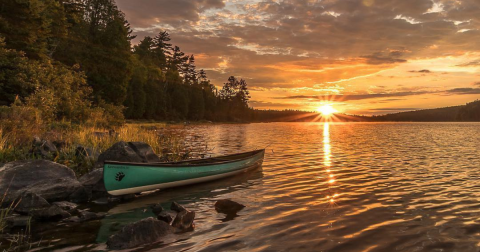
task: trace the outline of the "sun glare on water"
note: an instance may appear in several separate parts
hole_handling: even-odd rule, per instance
[[[330,105],[328,104],[326,104],[322,106],[317,108],[317,111],[321,113],[322,115],[327,116],[331,115],[332,114],[337,112],[337,110]]]

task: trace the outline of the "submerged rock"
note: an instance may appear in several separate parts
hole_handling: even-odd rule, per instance
[[[18,216],[11,216],[7,217],[4,219],[8,227],[12,227],[10,228],[17,227],[27,227],[31,222],[31,217],[29,216],[20,216],[16,215]]]
[[[50,205],[44,198],[34,193],[30,192],[24,192],[23,194],[18,197],[15,201],[16,202],[16,206],[14,210],[15,212],[23,214],[28,214],[31,210],[36,209],[41,209],[49,207]]]
[[[58,202],[55,202],[51,205],[55,205],[68,212],[71,212],[77,209],[78,205],[74,203],[66,201],[62,201]]]
[[[172,226],[176,228],[178,232],[179,231],[181,232],[192,231],[194,228],[194,223],[193,223],[195,216],[195,212],[193,211],[184,210],[180,212],[176,215],[176,216],[172,223]]]
[[[172,202],[170,209],[176,212],[181,212],[185,210],[186,210],[186,208],[174,201],[175,202]]]
[[[223,200],[218,200],[215,204],[215,210],[220,213],[223,213],[229,215],[234,215],[239,211],[241,210],[246,206],[244,205],[228,199],[221,199]]]
[[[152,148],[148,144],[141,142],[125,142],[121,141],[116,143],[113,145],[99,156],[95,167],[103,167],[105,161],[109,160],[113,161],[132,162],[141,162],[145,163],[150,162],[159,162],[160,158],[155,154]]]
[[[152,212],[156,215],[160,214],[163,210],[164,211],[163,207],[159,204],[157,204],[152,206],[151,205]]]
[[[55,205],[50,206],[50,207],[42,209],[35,209],[31,211],[30,210],[30,215],[35,219],[42,221],[57,221],[72,216],[67,212],[63,210],[59,207]]]
[[[63,165],[46,160],[24,160],[22,161],[18,161],[10,162],[0,167],[0,195],[4,195],[8,189],[4,203],[10,202],[26,191],[33,192],[49,201],[65,200],[75,191],[82,186],[77,180],[74,171]]]
[[[167,235],[173,233],[173,228],[166,223],[162,221],[157,220],[152,217],[150,217],[128,225],[124,227],[117,233],[111,236],[110,237],[107,242],[108,249],[127,249],[137,247],[143,245],[149,244],[160,241],[162,237]]]
[[[97,213],[91,212],[84,210],[78,210],[78,216],[75,216],[65,219],[64,222],[72,222],[77,223],[90,221],[97,220],[104,218],[107,215],[104,213]]]

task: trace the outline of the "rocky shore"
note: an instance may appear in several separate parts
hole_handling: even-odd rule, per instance
[[[140,142],[118,142],[99,155],[94,170],[78,178],[72,170],[66,166],[44,159],[16,161],[0,165],[0,193],[3,197],[0,202],[3,215],[0,219],[0,245],[3,239],[7,240],[11,232],[19,228],[29,229],[33,226],[40,226],[55,222],[68,223],[84,223],[101,219],[105,217],[106,213],[92,211],[85,205],[90,204],[104,204],[135,200],[136,195],[111,196],[106,192],[103,182],[103,161],[108,160],[131,162],[160,162],[161,160],[147,143]],[[159,204],[151,206],[151,211],[157,218],[151,217],[126,225],[117,233],[112,235],[106,243],[109,249],[125,249],[132,248],[162,241],[164,237],[194,230],[195,211],[187,209],[176,202],[172,202],[170,209],[165,209]],[[226,214],[228,218],[232,218],[245,206],[229,200],[218,200],[214,206],[217,212]],[[45,143],[46,148],[40,148],[35,151],[48,155],[49,143]],[[87,152],[91,150],[82,147],[78,152]]]

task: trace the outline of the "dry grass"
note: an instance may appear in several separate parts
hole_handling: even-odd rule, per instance
[[[93,156],[82,156],[77,154],[75,149],[79,146],[90,148],[93,152],[98,154],[104,151],[110,147],[115,143],[121,141],[135,141],[144,142],[150,145],[157,154],[166,158],[171,161],[175,161],[188,158],[189,151],[185,146],[185,136],[174,131],[166,130],[164,124],[143,124],[136,123],[132,124],[127,124],[110,131],[102,128],[88,127],[54,127],[48,131],[42,132],[39,138],[59,143],[63,145],[57,153],[48,159],[68,166],[74,170],[79,176],[91,170],[96,162],[97,155]],[[17,136],[17,131],[6,132],[0,128],[0,163],[4,163],[17,160],[39,158],[30,153],[32,146],[33,137],[28,141],[17,141],[24,136]]]

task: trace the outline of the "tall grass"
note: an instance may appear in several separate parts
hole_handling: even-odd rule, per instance
[[[90,127],[83,127],[67,124],[60,124],[51,125],[49,129],[42,132],[37,136],[43,139],[58,143],[62,145],[55,154],[48,158],[55,162],[63,164],[71,168],[80,176],[89,171],[93,168],[99,153],[103,152],[117,142],[122,141],[135,141],[144,142],[148,144],[152,147],[156,154],[169,161],[176,161],[187,158],[189,151],[185,146],[185,136],[168,130],[161,130],[164,125],[160,125],[159,129],[154,128],[141,124],[126,124],[117,128],[113,131],[102,128]],[[0,128],[0,163],[4,163],[12,161],[36,158],[41,158],[31,153],[33,136],[28,140],[18,141],[25,136],[17,136],[17,133],[21,133],[24,131],[14,131],[6,132]],[[91,156],[85,155],[81,155],[75,150],[80,146],[90,149],[95,154]]]

